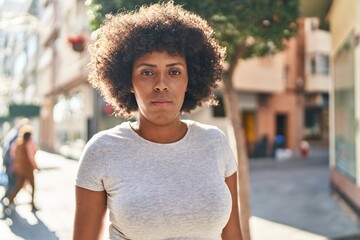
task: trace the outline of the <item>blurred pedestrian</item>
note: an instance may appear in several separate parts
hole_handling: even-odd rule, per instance
[[[4,138],[3,153],[3,170],[4,168],[8,179],[8,183],[6,187],[5,195],[3,196],[1,200],[2,202],[9,197],[10,194],[13,190],[15,186],[16,181],[16,177],[15,173],[13,169],[13,159],[10,153],[11,151],[11,147],[12,145],[18,137],[19,129],[24,125],[29,123],[29,119],[25,118],[22,119],[15,122],[15,126],[8,132]],[[8,205],[8,202],[4,203]]]
[[[81,158],[76,183],[76,207],[74,233],[74,240],[88,239],[100,239],[103,228],[106,209],[110,211],[110,239],[209,239],[242,240],[238,210],[236,161],[225,135],[216,127],[180,118],[181,113],[189,112],[197,107],[213,100],[212,90],[221,79],[222,65],[226,52],[214,39],[213,32],[205,20],[171,2],[139,7],[137,11],[124,13],[110,17],[100,30],[99,37],[90,48],[92,59],[90,65],[90,83],[100,92],[119,115],[136,113],[137,122],[126,121],[111,129],[98,133],[87,143]]]
[[[310,145],[308,141],[304,140],[302,140],[299,145],[299,149],[300,155],[304,158],[306,158],[307,157],[309,153]]]
[[[17,139],[14,143],[11,148],[11,153],[14,159],[13,168],[16,175],[16,182],[15,187],[11,193],[9,197],[9,202],[8,206],[11,207],[14,203],[14,199],[17,195],[19,191],[23,188],[25,183],[27,182],[31,185],[32,189],[31,196],[31,201],[32,209],[36,210],[34,202],[35,185],[34,176],[34,170],[38,169],[37,165],[35,161],[36,147],[32,139],[32,125],[23,125],[19,130],[19,135]]]

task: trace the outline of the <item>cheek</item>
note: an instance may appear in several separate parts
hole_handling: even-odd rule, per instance
[[[186,81],[186,83],[184,85],[184,92],[187,92],[188,90],[188,81]]]

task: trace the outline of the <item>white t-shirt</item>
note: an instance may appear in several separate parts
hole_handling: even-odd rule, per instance
[[[130,122],[125,122],[111,129],[98,133],[87,143],[81,158],[76,182],[76,186],[95,191],[106,191],[108,208],[110,213],[110,239],[153,240],[175,239],[220,240],[222,230],[228,221],[230,215],[232,204],[230,192],[224,180],[235,172],[237,168],[234,156],[231,150],[225,135],[218,128],[188,120],[183,121],[189,126],[186,135],[180,140],[174,143],[162,144],[151,142],[140,137],[130,126]]]

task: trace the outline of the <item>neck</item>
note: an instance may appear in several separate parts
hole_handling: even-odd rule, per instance
[[[137,123],[132,125],[133,130],[140,136],[145,139],[152,142],[161,143],[165,144],[168,143],[172,143],[178,141],[184,137],[187,131],[187,127],[186,123],[180,121],[180,119],[169,124],[165,125],[160,125],[152,124],[146,121],[139,119]]]

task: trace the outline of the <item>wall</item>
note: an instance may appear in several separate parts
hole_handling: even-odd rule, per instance
[[[93,95],[90,91],[90,87],[87,83],[87,72],[83,67],[88,63],[89,59],[87,51],[75,51],[72,44],[69,41],[71,36],[78,36],[80,35],[85,37],[85,44],[90,38],[90,33],[86,13],[84,8],[83,1],[78,0],[64,1],[55,0],[53,1],[42,1],[40,14],[41,24],[41,46],[40,61],[38,69],[38,77],[39,95],[44,99],[41,112],[41,131],[41,147],[47,150],[58,152],[60,147],[65,143],[70,145],[81,140],[86,141],[87,138],[89,119],[94,116],[94,104]],[[82,109],[77,111],[75,107],[70,104],[76,101],[81,105]],[[68,124],[72,121],[77,124]],[[62,112],[58,113],[60,108],[62,108]],[[57,110],[53,111],[56,105]],[[62,107],[62,105],[67,105],[67,107]]]
[[[305,88],[306,92],[312,92],[316,93],[321,92],[328,92],[330,88],[330,81],[331,83],[330,73],[325,70],[329,70],[329,65],[326,69],[324,59],[320,59],[320,55],[329,57],[331,52],[331,37],[330,32],[319,29],[318,27],[320,23],[318,18],[306,18],[305,21],[305,66],[306,84]],[[316,59],[315,65],[316,69],[312,69],[312,58]]]
[[[258,138],[266,134],[271,144],[274,140],[276,129],[276,114],[283,114],[287,116],[287,123],[286,130],[287,128],[287,133],[285,137],[287,142],[287,147],[291,149],[297,149],[298,145],[298,135],[297,127],[298,123],[297,114],[297,110],[295,107],[297,103],[297,99],[296,95],[283,93],[284,94],[277,94],[272,96],[265,102],[259,103],[257,122]]]
[[[254,58],[246,60],[239,60],[234,72],[232,81],[235,89],[240,91],[259,92],[280,92],[284,90],[284,74],[283,70],[284,62],[284,58],[283,53],[279,53],[274,56],[268,57],[258,58]]]
[[[332,37],[332,55],[336,53],[336,52],[352,29],[354,28],[356,21],[356,11],[358,7],[354,7],[359,4],[359,0],[349,0],[345,1],[341,0],[334,0],[331,8],[329,14],[329,18],[330,26]]]
[[[355,208],[360,212],[360,161],[358,156],[360,156],[360,134],[359,130],[360,116],[360,76],[358,67],[360,63],[360,45],[359,41],[360,33],[360,1],[354,0],[343,1],[339,0],[335,0],[329,12],[329,19],[331,32],[333,41],[332,48],[332,58],[334,66],[333,76],[334,80],[331,91],[331,106],[330,110],[331,126],[331,159],[330,163],[331,173],[331,181],[333,185],[344,197],[350,201]],[[339,142],[344,143],[340,146]]]

